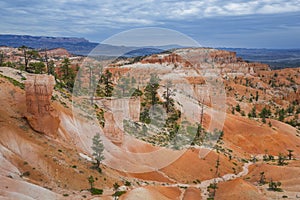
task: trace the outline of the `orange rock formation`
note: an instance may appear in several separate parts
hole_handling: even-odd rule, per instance
[[[51,98],[53,90],[53,87],[55,83],[53,76],[43,75],[29,75],[25,83],[26,99],[27,112],[25,116],[27,119],[30,125],[34,130],[52,137],[56,137],[60,121],[57,113],[51,105]]]

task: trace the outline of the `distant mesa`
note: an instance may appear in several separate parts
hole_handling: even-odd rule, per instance
[[[117,46],[106,44],[101,44],[89,41],[83,38],[67,37],[58,37],[40,36],[18,35],[5,35],[1,34],[0,37],[0,46],[4,46],[13,47],[17,48],[23,45],[33,48],[38,49],[49,49],[64,48],[72,54],[77,55],[93,55],[116,56],[133,57],[137,56],[150,55],[155,53],[159,53],[168,49],[177,48],[182,47],[178,45],[173,45],[141,47]]]
[[[19,47],[23,45],[33,48],[38,49],[48,49],[63,48],[67,49],[70,53],[78,55],[86,55],[99,44],[97,43],[93,43],[83,38],[67,37],[56,37],[40,36],[18,35],[0,35],[0,46]]]

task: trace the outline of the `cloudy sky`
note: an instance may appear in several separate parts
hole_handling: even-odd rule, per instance
[[[180,32],[194,39],[203,46],[222,47],[272,48],[300,48],[300,0],[204,0],[200,1],[156,0],[125,0],[127,1],[97,0],[89,1],[83,0],[2,0],[0,3],[0,34],[21,34],[55,36],[62,36],[83,37],[91,41],[100,42],[117,33],[134,28],[153,27],[169,28]]]

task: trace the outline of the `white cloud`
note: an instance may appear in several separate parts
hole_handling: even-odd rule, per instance
[[[19,29],[19,31],[26,30],[30,27],[37,32],[43,32],[42,28],[51,32],[55,32],[63,27],[64,31],[69,31],[81,33],[85,32],[90,34],[93,30],[93,27],[120,29],[128,27],[151,26],[155,26],[163,24],[167,21],[176,21],[183,22],[187,20],[195,20],[205,18],[209,18],[227,16],[234,16],[283,13],[300,11],[300,0],[292,0],[288,1],[280,0],[232,0],[228,1],[220,0],[205,0],[201,1],[195,0],[184,1],[174,0],[128,0],[122,1],[100,0],[91,1],[79,0],[50,0],[40,1],[36,0],[28,1],[17,1],[5,0],[0,2],[1,7],[0,10],[1,19],[0,26],[0,31],[3,32],[7,29]]]
[[[295,12],[300,11],[300,0],[292,0],[288,1],[280,0],[250,0],[246,1],[238,0],[225,1],[221,0],[188,1],[160,0],[151,0],[141,1],[133,0],[119,1],[101,0],[95,1],[73,0],[50,0],[34,2],[28,2],[28,6],[18,6],[18,2],[7,2],[5,3],[16,12],[26,12],[33,16],[37,13],[44,13],[45,16],[37,16],[40,17],[45,18],[50,15],[58,18],[60,17],[72,19],[74,17],[80,17],[88,19],[100,19],[112,22],[116,19],[116,23],[122,22],[123,23],[136,23],[139,25],[147,25],[167,19],[172,20],[180,20],[220,16],[231,16],[255,14],[272,14],[288,12]],[[1,7],[5,8],[5,4]]]
[[[269,4],[264,5],[256,12],[263,14],[283,13],[288,12],[295,12],[300,11],[300,1],[290,1],[288,2],[284,2]]]

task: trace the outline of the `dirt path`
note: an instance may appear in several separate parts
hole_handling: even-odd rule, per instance
[[[184,188],[193,187],[193,188],[197,188],[201,190],[201,196],[203,200],[205,200],[209,197],[209,193],[207,189],[209,185],[214,183],[225,182],[239,178],[245,176],[249,173],[249,167],[255,163],[251,162],[248,162],[247,164],[246,162],[242,168],[242,171],[237,174],[231,174],[233,173],[223,175],[222,177],[214,178],[207,180],[205,180],[198,184],[191,184],[179,183],[174,179],[162,171],[158,170],[155,171],[165,178],[169,180],[169,182],[151,181],[144,180],[144,179],[124,177],[125,180],[131,179],[130,181],[134,183],[139,183],[137,184],[132,184],[133,189],[143,186],[149,185],[150,186],[174,187],[179,188],[181,192],[180,198],[178,199],[183,199],[185,190]],[[261,158],[262,160],[262,155],[257,155],[257,161]],[[114,178],[122,178],[120,177],[114,176]]]
[[[209,197],[208,194],[209,194],[207,188],[210,184],[222,182],[225,182],[236,179],[237,178],[242,177],[248,174],[249,170],[249,167],[254,163],[250,162],[249,163],[245,163],[244,167],[243,165],[243,169],[240,173],[236,174],[226,174],[219,178],[215,178],[207,180],[204,181],[197,185],[196,187],[201,189],[201,195],[204,200],[208,198]]]

